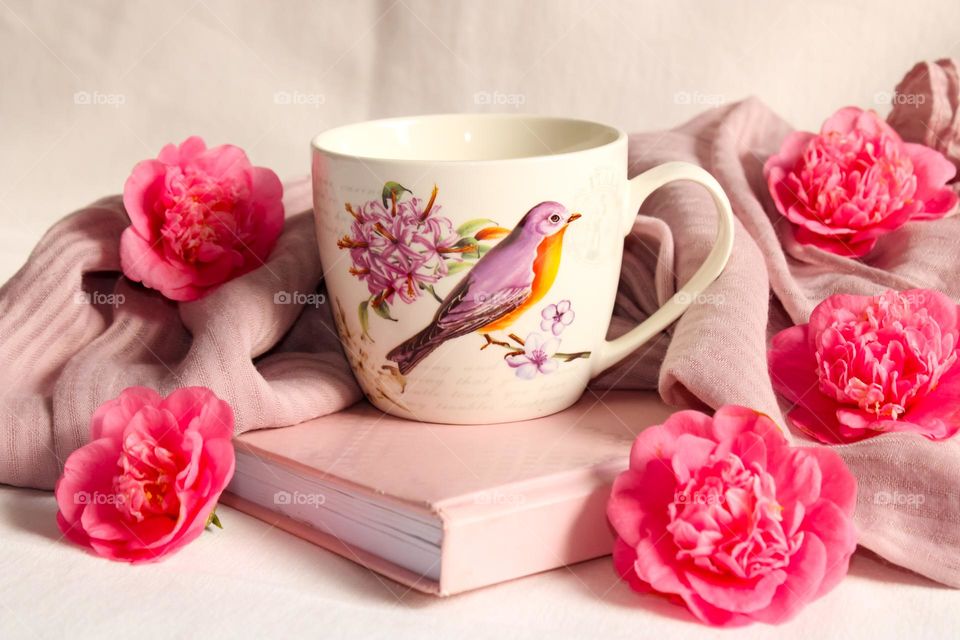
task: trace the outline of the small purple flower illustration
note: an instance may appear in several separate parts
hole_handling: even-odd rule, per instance
[[[353,217],[350,232],[337,243],[341,248],[349,249],[353,263],[351,273],[366,283],[371,294],[381,301],[391,303],[396,295],[407,304],[421,297],[423,289],[419,286],[434,283],[448,271],[446,261],[460,261],[463,257],[451,247],[459,240],[449,219],[440,215],[441,205],[435,203],[435,192],[427,204],[418,198],[400,201],[393,199],[387,207],[375,199],[354,207],[347,204],[347,210]]]
[[[530,380],[535,377],[537,373],[548,374],[557,370],[559,363],[553,357],[559,345],[559,340],[553,338],[545,339],[540,333],[530,333],[524,342],[523,352],[515,352],[504,357],[510,367],[516,369],[516,374],[518,378]]]
[[[556,304],[551,304],[546,306],[541,313],[542,320],[540,326],[543,331],[549,331],[555,336],[559,336],[567,326],[574,322],[575,314],[571,307],[571,302],[565,299]]]
[[[441,279],[472,266],[490,246],[482,241],[503,237],[510,232],[485,217],[469,220],[457,227],[441,212],[444,207],[437,201],[438,187],[434,186],[428,200],[413,196],[410,190],[395,182],[386,182],[380,199],[357,204],[345,203],[345,208],[351,219],[349,231],[337,241],[338,247],[348,251],[352,262],[348,272],[366,284],[371,297],[359,305],[358,314],[363,330],[362,335],[367,338],[368,310],[373,310],[381,317],[393,320],[389,307],[397,302],[410,304],[427,294],[440,301],[434,287]]]

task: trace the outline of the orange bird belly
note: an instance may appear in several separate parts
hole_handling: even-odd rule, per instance
[[[538,247],[536,257],[533,264],[534,277],[531,287],[531,295],[516,309],[479,329],[478,332],[485,333],[507,329],[524,313],[532,306],[542,299],[553,285],[559,269],[563,237],[566,228],[544,239]]]

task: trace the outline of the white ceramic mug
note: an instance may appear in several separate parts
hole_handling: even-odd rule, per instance
[[[367,397],[383,411],[414,420],[447,423],[496,423],[539,417],[564,409],[578,400],[591,378],[615,364],[674,321],[722,271],[731,252],[734,226],[729,202],[717,181],[702,168],[683,162],[668,162],[627,180],[627,135],[616,128],[588,121],[549,117],[487,114],[397,118],[343,126],[318,135],[312,142],[313,193],[317,236],[328,295],[346,355]],[[718,234],[708,257],[690,280],[659,310],[622,337],[606,342],[619,279],[624,237],[631,229],[641,203],[653,190],[676,179],[697,182],[711,193],[718,212]]]

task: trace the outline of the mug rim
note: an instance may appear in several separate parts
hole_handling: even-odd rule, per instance
[[[566,159],[620,144],[628,138],[626,132],[615,126],[588,119],[523,113],[440,113],[420,115],[391,117],[367,120],[336,126],[316,134],[311,140],[311,150],[335,158],[367,162],[414,165],[434,165],[457,166],[486,165],[506,163],[510,164],[540,162],[556,159]],[[560,123],[565,125],[594,127],[612,134],[612,138],[594,145],[567,151],[548,151],[530,155],[497,157],[478,159],[439,158],[433,159],[392,157],[385,155],[343,152],[332,149],[326,139],[349,132],[353,129],[360,130],[387,125],[420,122],[437,122],[457,119],[496,122],[504,122],[526,120],[538,122]]]

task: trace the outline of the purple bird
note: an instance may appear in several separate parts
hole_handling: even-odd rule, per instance
[[[504,239],[487,252],[444,299],[430,324],[421,331],[390,351],[386,358],[397,363],[400,373],[406,374],[444,342],[474,332],[484,334],[508,328],[530,307],[543,298],[554,282],[559,268],[564,233],[569,223],[582,216],[578,213],[570,213],[562,204],[547,201],[534,206]]]

